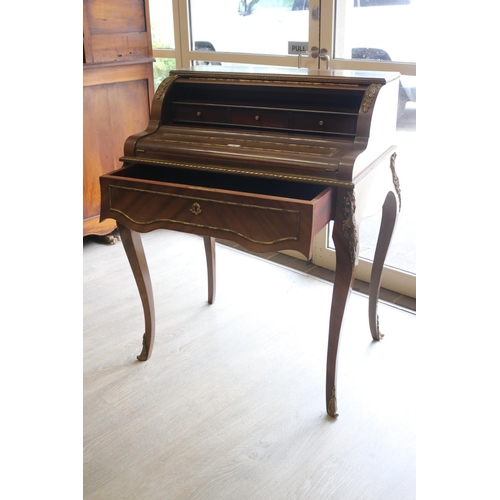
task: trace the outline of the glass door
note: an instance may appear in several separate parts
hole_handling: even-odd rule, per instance
[[[149,0],[153,38],[153,54],[158,61],[158,81],[161,77],[161,70],[165,69],[164,78],[172,67],[183,68],[201,64],[224,65],[261,65],[298,67],[300,54],[300,64],[304,67],[318,67],[321,62],[325,68],[326,56],[319,56],[320,0]]]
[[[319,19],[314,23],[310,23],[308,0],[220,0],[216,1],[198,0],[189,0],[191,37],[191,50],[209,52],[223,52],[225,62],[242,63],[252,63],[288,66],[297,65],[297,53],[308,51],[310,35],[310,25],[319,27]],[[320,40],[316,29],[316,41]],[[216,58],[220,60],[220,54]]]

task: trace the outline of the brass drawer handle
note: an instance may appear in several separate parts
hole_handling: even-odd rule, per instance
[[[199,203],[195,202],[192,206],[190,210],[194,215],[198,215],[202,213],[202,211],[201,207]]]
[[[199,117],[202,115],[201,111],[199,111],[195,114]]]
[[[260,116],[258,115],[257,116],[256,114],[255,119],[257,122],[260,118]]]
[[[320,126],[324,125],[324,121],[322,120],[320,120],[319,123]]]

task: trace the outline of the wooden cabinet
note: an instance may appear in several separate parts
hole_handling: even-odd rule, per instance
[[[115,221],[109,220],[99,223],[101,197],[99,183],[100,175],[116,170],[122,166],[118,159],[123,153],[123,145],[128,137],[139,130],[145,129],[149,122],[149,114],[154,91],[151,43],[148,0],[83,0],[83,7],[83,152],[83,237],[90,234],[107,235],[117,227]]]

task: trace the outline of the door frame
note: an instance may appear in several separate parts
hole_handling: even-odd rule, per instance
[[[174,21],[174,29],[175,49],[153,49],[153,57],[164,58],[176,58],[178,69],[191,67],[192,61],[200,60],[200,52],[192,50],[190,42],[191,36],[189,5],[189,0],[172,0],[172,5]],[[207,52],[203,51],[203,60],[211,62],[221,62],[237,64],[294,67],[298,67],[298,55],[282,55],[252,54],[221,52]],[[320,20],[313,20],[311,14],[316,7],[320,13],[320,5],[322,0],[309,0],[309,46],[320,45]],[[319,58],[315,59],[304,57],[303,67],[318,67]]]

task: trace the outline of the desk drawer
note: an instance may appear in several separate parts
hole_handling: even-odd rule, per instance
[[[146,232],[154,229],[163,228],[216,237],[237,242],[252,250],[264,252],[285,249],[295,249],[310,258],[313,236],[330,221],[334,194],[333,188],[316,185],[195,171],[148,165],[133,164],[101,177],[101,219],[112,218],[139,232]]]
[[[293,129],[300,130],[333,133],[341,133],[351,135],[356,135],[357,120],[357,116],[353,115],[329,113],[317,112],[293,112]]]
[[[289,128],[289,113],[286,111],[265,109],[239,108],[234,107],[231,111],[231,118],[232,124],[239,125],[260,127],[273,128]]]
[[[198,104],[187,104],[184,103],[180,104],[175,104],[174,111],[174,122],[189,122],[212,123],[230,123],[230,111],[228,107],[211,105],[213,106]]]

